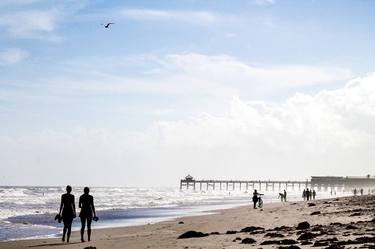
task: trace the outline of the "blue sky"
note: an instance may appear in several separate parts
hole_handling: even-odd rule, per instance
[[[25,141],[31,137],[48,148],[57,146],[60,140],[53,135],[69,137],[85,134],[83,140],[92,135],[92,131],[105,131],[107,135],[115,140],[107,143],[115,145],[117,134],[135,135],[138,142],[159,124],[179,124],[206,117],[221,117],[233,114],[233,105],[237,107],[237,101],[277,105],[281,108],[302,95],[314,98],[327,91],[340,92],[350,80],[371,74],[375,67],[373,58],[375,30],[373,30],[375,5],[373,1],[317,1],[260,0],[228,1],[191,0],[169,1],[83,1],[6,0],[0,2],[0,138],[4,147],[10,143],[16,146],[5,155],[4,167],[17,164],[14,155],[29,151],[30,170],[40,167],[47,168],[59,158],[44,159],[51,153]],[[73,155],[70,163],[83,160],[90,165],[90,151],[87,155]],[[137,164],[136,156],[132,154],[132,161],[123,157],[120,164]],[[101,23],[116,22],[106,30]],[[8,183],[17,183],[25,179],[15,178]],[[64,156],[66,148],[55,148]],[[24,148],[36,147],[35,152]],[[349,169],[340,173],[352,173]],[[126,173],[134,170],[125,168]],[[237,164],[249,163],[245,160]],[[319,173],[319,170],[306,173]],[[174,177],[181,173],[176,171]]]

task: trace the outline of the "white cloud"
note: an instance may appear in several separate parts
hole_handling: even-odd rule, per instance
[[[16,11],[12,13],[0,14],[0,28],[2,27],[5,31],[17,37],[26,38],[40,38],[42,35],[53,32],[56,28],[56,24],[58,20],[61,15],[61,11],[56,8],[45,10],[28,10]]]
[[[62,184],[69,180],[72,184],[135,185],[177,185],[179,178],[189,173],[198,178],[287,179],[305,179],[312,175],[359,175],[374,174],[373,169],[375,142],[375,74],[350,81],[344,88],[330,91],[322,91],[315,95],[297,94],[280,104],[270,103],[262,101],[244,101],[234,97],[228,109],[220,115],[206,115],[178,121],[158,121],[145,130],[134,133],[105,130],[78,128],[72,131],[48,131],[36,133],[26,136],[0,138],[0,149],[2,153],[0,164],[5,176],[13,176],[11,183],[36,184]],[[90,171],[90,178],[83,182],[80,175]],[[34,172],[48,172],[49,178],[41,177]],[[64,179],[63,174],[73,172],[68,179]]]
[[[234,57],[226,55],[219,55],[211,56],[193,53],[187,54],[176,54],[167,56],[164,63],[165,68],[169,71],[175,70],[180,73],[190,75],[194,78],[206,78],[207,81],[216,82],[221,84],[230,83],[232,85],[259,85],[264,86],[268,85],[276,88],[285,86],[290,87],[309,85],[346,79],[352,77],[351,71],[345,69],[316,66],[302,65],[263,66],[255,66],[239,60]]]
[[[5,65],[18,63],[24,60],[28,57],[28,53],[25,51],[19,48],[10,48],[8,49],[0,50],[0,65]]]
[[[164,10],[142,9],[125,9],[120,12],[124,17],[136,20],[149,20],[153,21],[157,20],[162,21],[178,21],[190,23],[201,24],[210,24],[216,21],[218,17],[217,15],[211,12],[203,11],[190,11],[168,10]]]
[[[79,72],[85,72],[85,75],[78,80],[66,78],[62,78],[48,81],[61,82],[65,89],[76,89],[82,92],[98,92],[102,93],[121,92],[133,92],[168,94],[187,94],[204,95],[227,98],[236,95],[245,97],[262,98],[286,89],[325,84],[347,79],[353,76],[348,69],[320,66],[298,65],[265,66],[253,65],[227,55],[208,55],[193,53],[186,54],[172,54],[160,57],[139,58],[145,66],[136,68],[133,73],[138,69],[138,74],[131,76],[111,72],[116,66],[120,68],[129,67],[137,63],[134,59],[128,62],[120,58],[114,58],[106,64],[101,58],[101,63],[96,63],[94,59],[89,63],[85,63],[86,67],[82,69],[78,63],[72,66]],[[111,65],[110,69],[95,68],[101,64]]]

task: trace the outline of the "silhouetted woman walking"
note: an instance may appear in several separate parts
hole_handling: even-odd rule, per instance
[[[71,233],[71,228],[73,220],[76,216],[74,195],[71,194],[72,188],[69,184],[66,188],[66,193],[61,196],[61,201],[59,214],[62,218],[64,224],[62,241],[64,242],[65,240],[65,236],[67,233],[67,241],[69,244],[69,241]]]
[[[94,216],[94,218],[96,218],[96,214],[94,205],[93,196],[89,195],[89,191],[90,191],[88,187],[84,187],[84,194],[80,196],[79,201],[79,207],[81,208],[80,215],[79,214],[81,221],[81,241],[84,242],[84,232],[86,223],[87,221],[87,229],[88,241],[90,241],[91,235],[91,224]]]

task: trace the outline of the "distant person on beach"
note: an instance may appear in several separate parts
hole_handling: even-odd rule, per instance
[[[357,191],[356,187],[353,191],[353,193],[356,197],[357,193]]]
[[[285,189],[282,193],[279,193],[279,197],[281,200],[281,202],[286,202],[286,196],[287,194]]]
[[[67,235],[66,241],[69,243],[71,232],[71,228],[73,220],[76,216],[75,203],[74,195],[71,194],[72,188],[69,184],[66,188],[66,193],[61,196],[61,202],[60,206],[59,215],[62,219],[64,224],[62,241],[64,242],[65,240],[65,236]]]
[[[310,199],[311,193],[308,187],[306,191],[306,196],[308,202]]]
[[[303,196],[304,201],[306,201],[306,189],[304,189],[302,193],[302,198]]]
[[[361,197],[362,196],[364,191],[362,187],[360,190]]]
[[[312,192],[312,196],[313,200],[315,200],[316,194],[315,188]]]
[[[90,241],[91,237],[91,224],[93,219],[97,220],[94,204],[93,196],[89,195],[89,191],[90,191],[88,187],[84,187],[84,194],[80,196],[79,201],[79,208],[81,208],[80,214],[81,226],[81,231],[80,229],[81,235],[81,242],[84,242],[84,232],[86,224],[87,222],[87,229],[88,241]]]
[[[258,193],[256,189],[255,189],[253,193],[253,197],[252,197],[254,208],[255,210],[256,208],[256,204],[257,204],[259,200],[259,196],[263,195],[259,193]]]

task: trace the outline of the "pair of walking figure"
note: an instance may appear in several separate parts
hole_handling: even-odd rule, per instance
[[[66,236],[66,241],[69,243],[71,232],[71,228],[74,217],[76,219],[75,197],[71,194],[72,188],[69,184],[66,188],[66,193],[61,196],[61,201],[60,208],[58,216],[59,222],[62,218],[64,224],[62,241],[64,242]],[[88,242],[91,238],[91,226],[92,220],[98,221],[98,219],[96,215],[94,203],[93,196],[89,195],[90,191],[88,187],[84,187],[84,194],[80,196],[79,201],[79,207],[81,210],[79,215],[81,222],[81,242],[84,242],[84,233],[87,222],[87,232]]]

